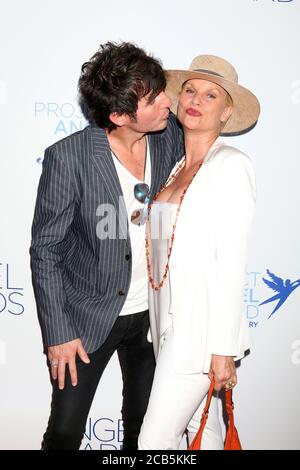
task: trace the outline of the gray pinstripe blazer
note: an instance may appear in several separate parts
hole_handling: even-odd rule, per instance
[[[38,312],[45,346],[60,344],[80,337],[87,352],[92,352],[99,348],[107,337],[124,304],[129,288],[131,277],[131,246],[127,228],[127,213],[124,226],[119,223],[126,210],[124,205],[119,207],[119,198],[122,194],[120,183],[114,165],[105,132],[96,125],[91,125],[69,136],[46,149],[42,173],[39,184],[32,230],[32,240],[30,249],[32,276]],[[168,176],[176,161],[182,157],[182,137],[174,116],[171,115],[166,130],[148,135],[150,147],[152,172],[151,197],[155,194]],[[101,204],[109,204],[114,206],[116,213],[116,233],[122,235],[115,238],[98,239],[96,232],[96,227],[99,220],[96,208]]]

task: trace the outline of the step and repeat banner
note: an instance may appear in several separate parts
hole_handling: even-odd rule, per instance
[[[87,126],[77,103],[77,83],[82,63],[91,57],[101,44],[109,40],[134,42],[162,60],[165,68],[188,68],[192,59],[198,54],[211,54],[224,57],[238,69],[240,83],[254,91],[261,103],[261,118],[253,132],[227,140],[250,156],[255,166],[258,188],[256,217],[252,233],[244,293],[245,313],[253,342],[251,353],[242,361],[238,371],[239,383],[234,392],[237,426],[245,449],[300,449],[300,238],[299,203],[300,147],[299,143],[300,113],[300,0],[191,0],[184,3],[178,0],[163,1],[117,0],[113,2],[53,0],[48,2],[7,0],[1,2],[0,91],[1,138],[0,205],[1,240],[0,245],[0,449],[39,449],[49,414],[51,391],[31,283],[29,259],[30,232],[37,188],[42,166],[44,149],[56,141]],[[121,377],[117,359],[114,355],[103,376],[88,418],[82,449],[120,449],[123,437],[121,414]]]

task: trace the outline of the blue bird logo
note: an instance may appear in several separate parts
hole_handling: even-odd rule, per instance
[[[272,302],[276,300],[279,300],[276,306],[271,313],[268,318],[269,319],[281,306],[295,289],[300,286],[300,279],[292,282],[289,278],[283,281],[283,279],[278,277],[267,269],[267,275],[273,280],[271,281],[267,279],[263,278],[264,283],[270,288],[276,292],[278,292],[278,294],[270,298],[259,304],[259,306]]]

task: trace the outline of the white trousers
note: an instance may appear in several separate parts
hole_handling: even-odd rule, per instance
[[[210,381],[206,374],[176,374],[172,367],[173,329],[171,325],[161,337],[160,346],[152,389],[147,410],[141,429],[137,446],[141,450],[159,450],[178,449],[184,432],[188,430],[188,441],[191,442],[199,428],[202,412],[205,404]],[[218,414],[218,398],[213,396],[210,407],[208,419],[202,437],[201,449],[223,450],[222,432]]]

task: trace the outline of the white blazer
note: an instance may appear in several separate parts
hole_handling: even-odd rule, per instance
[[[246,265],[247,243],[249,230],[254,212],[256,192],[254,171],[251,162],[245,154],[217,139],[207,154],[201,167],[191,184],[183,200],[177,222],[169,272],[171,285],[174,340],[173,366],[177,373],[196,373],[209,371],[212,354],[233,356],[237,360],[243,357],[250,344],[243,303],[244,277]],[[160,319],[151,295],[149,301],[151,335],[156,357],[158,352],[161,327],[165,322]]]

